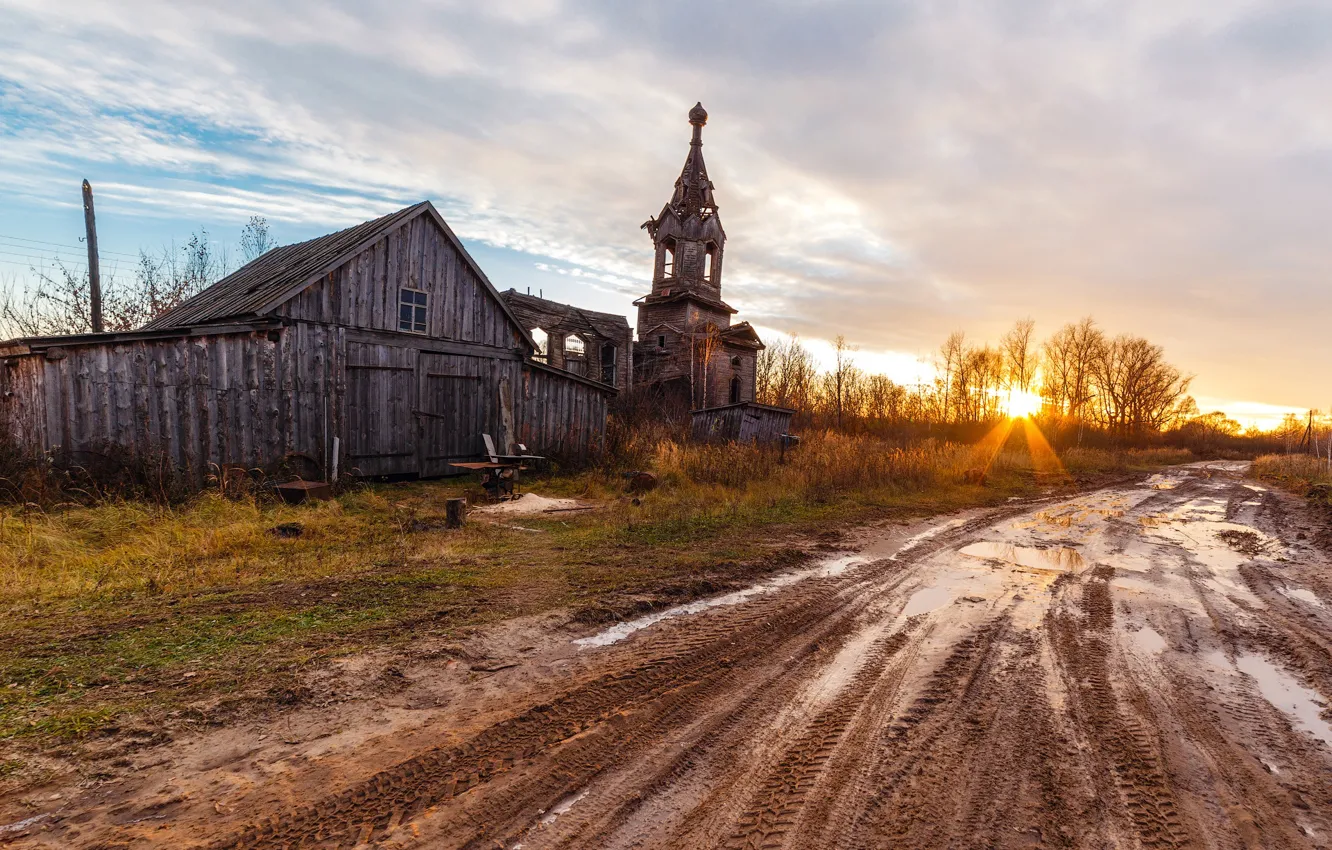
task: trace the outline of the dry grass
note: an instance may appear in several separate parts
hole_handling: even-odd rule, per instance
[[[1325,459],[1302,454],[1278,455],[1270,454],[1261,456],[1254,460],[1251,471],[1254,476],[1269,481],[1298,494],[1315,496],[1332,506],[1332,468]]]

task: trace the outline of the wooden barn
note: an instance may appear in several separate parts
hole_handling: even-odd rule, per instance
[[[88,454],[161,457],[199,482],[222,464],[264,469],[295,455],[324,471],[376,476],[435,476],[453,472],[449,462],[477,457],[483,452],[482,433],[491,434],[502,453],[521,443],[534,453],[571,456],[597,451],[603,438],[608,400],[616,390],[606,383],[534,360],[535,342],[433,206],[425,201],[381,218],[310,241],[273,249],[136,332],[19,339],[0,343],[0,430],[27,448],[52,452],[76,462]]]

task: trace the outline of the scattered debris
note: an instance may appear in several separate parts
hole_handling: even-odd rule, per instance
[[[298,522],[280,523],[269,531],[278,538],[288,539],[300,537],[303,533],[303,525]]]
[[[624,472],[624,477],[628,479],[628,492],[640,494],[655,489],[658,484],[658,479],[653,473],[642,471]]]
[[[469,669],[474,672],[494,672],[518,666],[518,662],[514,661],[483,661],[472,664]]]

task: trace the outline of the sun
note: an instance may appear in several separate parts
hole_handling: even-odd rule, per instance
[[[1039,394],[1018,390],[1011,390],[1003,396],[1005,413],[1012,418],[1030,417],[1040,412],[1043,406],[1043,399]]]

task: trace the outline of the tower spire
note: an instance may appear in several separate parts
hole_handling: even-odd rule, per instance
[[[688,119],[693,128],[690,149],[680,176],[676,183],[670,206],[682,220],[696,215],[703,219],[714,214],[717,208],[713,198],[713,185],[708,177],[702,153],[702,128],[707,123],[708,114],[699,101],[688,113]]]

